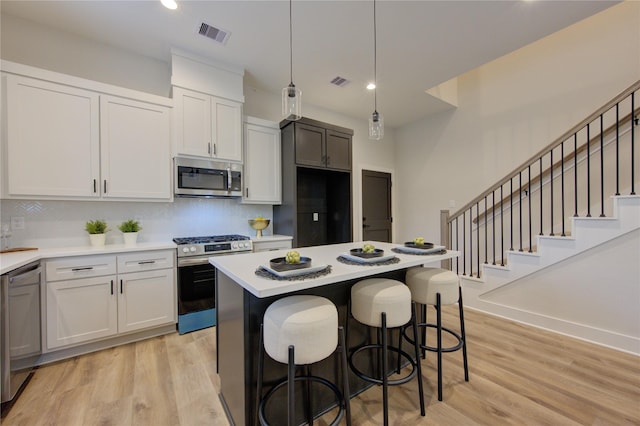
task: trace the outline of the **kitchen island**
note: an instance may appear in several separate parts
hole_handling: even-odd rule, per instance
[[[217,359],[220,378],[220,398],[232,425],[255,425],[257,361],[259,349],[259,331],[265,309],[277,299],[294,294],[307,294],[324,296],[337,305],[340,325],[346,325],[347,309],[351,286],[364,278],[383,276],[403,281],[406,269],[415,266],[424,265],[439,266],[439,262],[459,256],[457,251],[425,255],[392,252],[397,244],[378,242],[364,242],[383,250],[385,255],[393,255],[397,258],[378,264],[365,264],[338,260],[341,254],[349,253],[350,249],[362,247],[364,243],[348,243],[295,249],[302,255],[312,259],[312,267],[323,270],[306,278],[301,277],[279,280],[263,272],[255,273],[262,266],[269,266],[270,259],[284,256],[287,250],[256,253],[233,256],[219,256],[210,258],[210,263],[217,268]],[[286,366],[265,357],[265,382],[267,386],[286,376]],[[337,365],[334,357],[330,357],[314,366],[314,373],[334,382]],[[315,413],[321,413],[330,408],[333,403],[331,395],[314,390],[312,395]],[[351,321],[347,346],[351,347],[363,343],[369,336],[356,322]],[[350,373],[350,387],[352,396],[371,386]],[[275,396],[272,404],[274,417],[282,414],[278,412],[287,404],[280,396]],[[324,265],[329,267],[330,271],[322,269]]]

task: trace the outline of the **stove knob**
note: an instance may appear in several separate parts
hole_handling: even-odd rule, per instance
[[[245,248],[249,248],[249,244],[250,243],[246,242],[243,244]]]
[[[233,248],[231,249],[237,249],[238,247],[238,243],[234,243],[236,242],[232,243],[231,247]]]
[[[196,248],[197,247],[193,246],[189,248],[190,252],[196,252]]]
[[[183,253],[187,253],[189,252],[189,248],[187,247],[183,247],[182,249]]]

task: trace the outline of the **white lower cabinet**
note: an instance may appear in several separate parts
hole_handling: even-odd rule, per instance
[[[46,302],[47,310],[46,320],[47,340],[47,348],[52,349],[112,336],[118,333],[117,310],[118,297],[115,292],[116,275],[54,282],[47,282]]]
[[[85,256],[52,260],[46,263],[46,349],[51,350],[84,343],[176,322],[175,250],[159,250],[115,255]]]

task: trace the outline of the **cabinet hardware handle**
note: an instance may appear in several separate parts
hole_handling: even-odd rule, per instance
[[[123,291],[123,281],[121,278],[120,283],[120,292],[122,295]]]
[[[96,193],[97,191],[97,180],[95,179],[93,179],[93,192]]]
[[[249,191],[247,187],[245,190],[246,195],[245,196],[247,199],[249,196]]]
[[[214,142],[213,147],[213,155],[216,156],[217,154],[216,144]]]
[[[73,272],[87,270],[91,270],[94,268],[91,266],[87,267],[83,267],[73,268],[72,269]]]
[[[115,281],[111,280],[111,295],[115,294],[114,293],[114,282]]]
[[[146,264],[154,264],[155,262],[155,260],[150,260],[146,261],[139,261],[138,263],[139,265]]]
[[[106,195],[107,191],[107,181],[105,178],[104,183],[104,192]]]
[[[211,143],[208,143],[208,154],[211,154]]]

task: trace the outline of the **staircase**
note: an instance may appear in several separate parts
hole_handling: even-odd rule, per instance
[[[637,145],[640,137],[640,110],[635,103],[640,89],[639,80],[449,217],[444,212],[442,236],[447,247],[460,252],[460,256],[449,265],[461,278],[466,306],[624,351],[640,355],[640,197],[635,190],[640,184],[640,150]]]
[[[548,236],[537,236],[537,252],[507,251],[506,266],[482,264],[480,277],[461,276],[465,305],[471,308],[640,355],[640,196],[612,196],[613,212],[612,217],[578,217],[570,219],[572,237]]]

